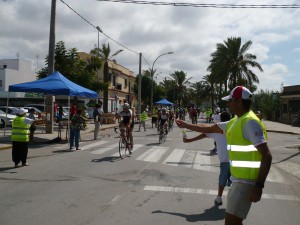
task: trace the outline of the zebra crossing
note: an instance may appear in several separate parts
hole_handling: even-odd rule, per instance
[[[204,171],[218,173],[220,169],[219,166],[219,161],[217,156],[211,156],[208,151],[202,151],[183,149],[176,148],[172,149],[169,147],[157,145],[153,146],[148,146],[144,144],[135,144],[132,152],[131,159],[152,163],[159,163],[163,165],[180,167],[187,168]],[[289,180],[285,174],[288,173],[300,180],[300,166],[295,164],[291,165],[291,162],[286,162],[272,167],[266,181],[277,183],[281,183],[290,184]],[[100,155],[110,152],[114,152],[109,156],[114,157],[119,157],[118,146],[119,148],[119,142],[113,144],[107,145],[107,144],[112,142],[102,140],[85,145],[81,146],[81,151],[87,151],[91,154]],[[65,149],[69,148],[68,144],[63,144],[65,145],[54,146],[54,148]]]

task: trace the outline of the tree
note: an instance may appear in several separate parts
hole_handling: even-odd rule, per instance
[[[55,71],[58,71],[71,81],[89,89],[97,91],[102,88],[101,84],[94,85],[95,79],[95,73],[97,66],[92,66],[89,64],[95,64],[92,57],[90,63],[86,62],[80,59],[77,53],[77,48],[66,49],[64,41],[59,41],[55,47]],[[38,79],[44,78],[48,75],[48,71],[47,66],[38,71]],[[48,63],[48,57],[46,57],[46,66]]]
[[[178,100],[179,107],[181,107],[181,105],[188,102],[189,101],[188,88],[190,86],[190,82],[189,80],[193,77],[188,78],[186,73],[182,71],[176,71],[170,75],[174,80],[176,84]]]
[[[257,68],[262,72],[263,70],[261,66],[256,60],[256,56],[250,53],[247,53],[252,44],[252,41],[248,41],[243,45],[241,45],[241,38],[230,37],[223,44],[219,43],[217,45],[217,50],[211,54],[212,59],[210,60],[210,64],[208,68],[208,72],[209,70],[217,80],[217,82],[225,86],[225,92],[227,92],[227,87],[233,88],[239,84],[246,81],[247,85],[245,86],[249,87],[253,85],[253,83],[260,83],[258,78],[249,67]]]
[[[102,44],[102,48],[98,49],[100,57],[101,57],[104,63],[103,72],[104,75],[103,80],[106,85],[106,87],[103,91],[103,108],[104,112],[108,112],[108,95],[109,77],[109,71],[108,60],[115,56],[124,50],[119,50],[115,52],[115,53],[111,55],[111,51],[109,43],[106,45],[107,44]]]
[[[192,99],[196,106],[200,106],[202,101],[203,100],[207,99],[208,94],[209,96],[210,86],[207,86],[204,81],[199,81],[192,84],[191,83],[192,93]]]

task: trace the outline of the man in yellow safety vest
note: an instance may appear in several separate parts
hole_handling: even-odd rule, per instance
[[[17,117],[13,120],[12,125],[12,133],[11,137],[12,141],[12,159],[15,164],[15,167],[18,167],[18,165],[21,161],[23,167],[24,166],[28,166],[27,161],[28,148],[29,136],[29,131],[30,127],[33,122],[33,120],[26,117],[26,110],[22,108],[20,108],[17,113]]]
[[[226,135],[228,152],[230,163],[230,168],[232,184],[227,195],[227,201],[225,221],[225,225],[242,225],[243,220],[246,219],[252,203],[260,201],[265,181],[270,169],[272,160],[272,156],[267,143],[267,136],[265,128],[260,120],[250,108],[252,100],[252,93],[246,88],[242,86],[237,86],[232,90],[228,96],[221,98],[226,101],[230,112],[236,115],[234,118],[227,122],[221,122],[214,124],[188,124],[180,120],[175,121],[180,128],[185,128],[202,133],[222,133]]]

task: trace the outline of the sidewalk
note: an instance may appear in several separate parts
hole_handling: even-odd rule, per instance
[[[262,122],[264,123],[266,128],[267,132],[275,132],[280,133],[293,134],[300,135],[300,127],[292,127],[292,126],[276,122],[264,120]],[[34,139],[36,143],[45,143],[54,139],[58,136],[58,131],[56,130],[51,134],[46,134],[44,130],[44,128],[39,128],[35,133]],[[0,150],[11,149],[11,134],[10,130],[9,130],[4,138],[3,131],[1,131],[0,136]],[[104,136],[107,131],[112,132],[114,127],[118,127],[118,126],[117,122],[116,124],[103,124],[100,128],[100,133],[104,134]],[[86,130],[82,131],[81,130],[81,134],[90,133],[94,131],[94,125],[93,121],[88,121]],[[64,128],[61,133],[62,136],[62,140],[66,141],[66,131]]]
[[[54,130],[52,134],[49,134],[45,132],[45,127],[41,127],[37,126],[37,129],[34,135],[34,144],[46,143],[58,137],[58,128],[54,126]],[[11,129],[9,128],[10,129],[6,131],[6,135],[4,137],[4,133],[3,130],[0,130],[0,150],[11,149]],[[107,131],[112,132],[114,127],[118,127],[117,123],[113,124],[103,124],[100,128],[100,134],[106,135]],[[87,123],[87,126],[85,130],[81,131],[81,134],[85,134],[94,132],[94,127],[95,127],[93,122],[92,120]],[[61,137],[62,141],[67,141],[66,134],[66,130],[64,127],[61,132]]]

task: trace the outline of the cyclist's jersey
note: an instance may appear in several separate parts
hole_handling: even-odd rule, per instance
[[[122,111],[118,114],[120,115],[118,116],[123,117],[123,120],[120,122],[126,125],[128,125],[132,116],[132,110],[130,109],[129,108],[128,112]]]

